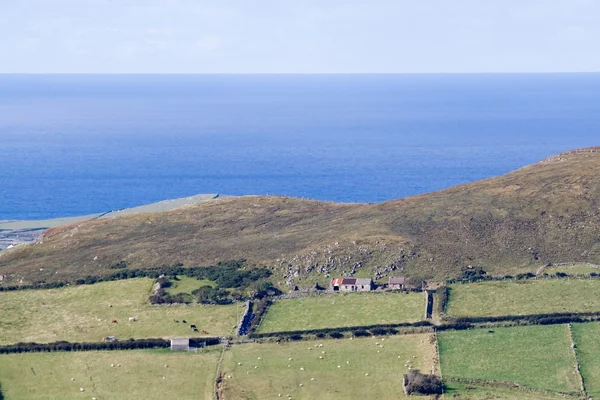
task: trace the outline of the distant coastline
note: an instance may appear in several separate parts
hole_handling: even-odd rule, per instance
[[[166,200],[136,207],[82,216],[59,218],[43,220],[26,220],[0,221],[0,251],[37,240],[43,233],[47,229],[69,224],[88,221],[96,219],[105,219],[134,214],[168,211],[178,208],[201,203],[219,198],[230,197],[218,194],[198,194],[198,195],[175,199]]]

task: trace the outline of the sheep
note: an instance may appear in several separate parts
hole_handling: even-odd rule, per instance
[[[319,356],[319,359],[323,359],[323,357],[321,356]]]
[[[301,366],[300,371],[304,371],[304,368],[302,367]]]
[[[288,361],[292,361],[292,358],[289,358]]]
[[[338,364],[337,368],[341,368],[340,364],[339,366]]]
[[[261,357],[256,358],[259,360],[261,360]]]
[[[84,388],[80,388],[80,392],[85,392],[85,389]]]
[[[369,376],[369,374],[367,373],[365,373],[365,376]]]

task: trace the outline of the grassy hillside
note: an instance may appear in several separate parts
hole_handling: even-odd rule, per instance
[[[562,313],[577,313],[600,312],[600,281],[596,280],[574,279],[557,279],[555,280],[540,280],[481,282],[469,284],[458,284],[450,286],[449,296],[446,314],[451,317],[484,316],[519,315]]]
[[[417,322],[424,318],[426,300],[422,293],[401,294],[397,293],[353,293],[344,295],[336,294],[336,295],[277,300],[268,310],[258,330],[260,332],[278,332],[339,327],[410,322]]]
[[[444,278],[457,275],[461,267],[471,264],[483,266],[489,273],[508,274],[534,270],[545,263],[574,262],[600,263],[600,147],[561,154],[506,175],[429,194],[378,204],[340,204],[281,197],[244,197],[220,199],[166,212],[133,215],[107,220],[97,220],[51,229],[35,245],[23,246],[0,253],[0,274],[8,275],[4,282],[51,280],[61,280],[75,276],[109,273],[108,266],[125,259],[131,267],[150,267],[181,262],[187,265],[204,265],[226,260],[245,258],[254,263],[272,266],[280,283],[327,282],[330,276],[345,272],[382,277],[398,274],[428,278]]]
[[[431,372],[434,368],[435,350],[433,337],[429,333],[418,335],[402,335],[376,339],[369,338],[350,340],[327,340],[322,342],[323,347],[315,347],[319,342],[307,341],[276,344],[249,344],[241,346],[234,346],[225,353],[223,365],[223,398],[228,400],[239,399],[286,399],[288,394],[293,399],[316,399],[329,400],[362,399],[407,399],[402,390],[402,375],[408,371],[408,365],[426,372]],[[380,340],[384,347],[376,345]],[[419,397],[426,400],[431,397]]]
[[[237,324],[244,309],[238,304],[215,306],[192,305],[188,306],[151,306],[147,300],[154,280],[144,278],[109,282],[47,290],[26,290],[10,292],[0,292],[0,344],[7,344],[19,342],[52,342],[60,340],[98,342],[105,336],[115,336],[119,339],[188,336],[192,335],[189,325],[194,323],[200,330],[205,329],[212,335],[228,335],[234,333],[233,326]],[[137,322],[128,322],[128,317],[135,317]]]
[[[566,393],[576,393],[579,389],[578,376],[574,365],[576,361],[570,346],[567,325],[553,325],[551,326],[528,326],[505,328],[495,328],[491,333],[486,329],[477,329],[461,331],[450,331],[440,332],[438,336],[440,358],[443,377],[491,380],[495,381],[514,382],[530,388],[537,388]]]
[[[5,400],[68,400],[83,399],[88,400],[94,398],[105,400],[135,399],[156,400],[171,398],[186,400],[213,400],[214,377],[219,354],[218,349],[209,349],[197,354],[193,353],[172,353],[168,350],[136,351],[114,351],[12,354],[0,356],[0,374]]]

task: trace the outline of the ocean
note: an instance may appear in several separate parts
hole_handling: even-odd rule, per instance
[[[343,202],[377,202],[420,194],[505,173],[562,151],[600,144],[600,74],[523,74],[497,75],[476,74],[470,75],[0,75],[0,220],[53,218],[107,211],[201,193],[279,195]]]

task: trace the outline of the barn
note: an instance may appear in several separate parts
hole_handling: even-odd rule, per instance
[[[173,338],[170,340],[171,344],[170,349],[173,351],[189,351],[190,349],[190,339],[188,338]]]

